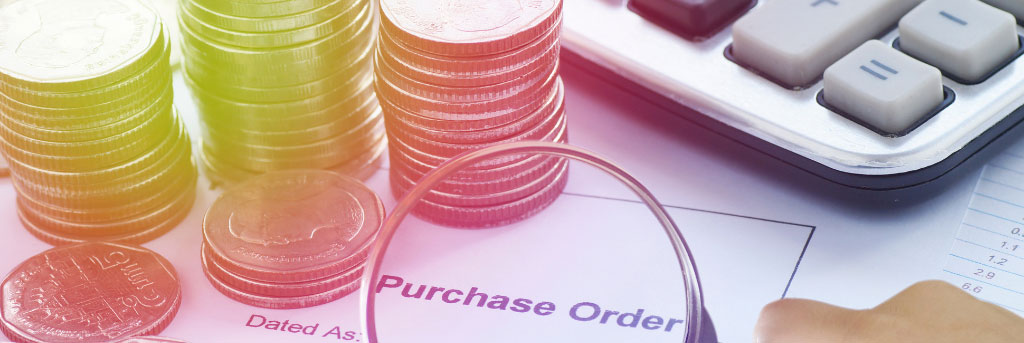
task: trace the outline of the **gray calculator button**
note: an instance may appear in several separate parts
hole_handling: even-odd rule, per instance
[[[988,3],[994,6],[1010,13],[1020,19],[1024,19],[1024,1],[1020,0],[984,0],[984,2]]]
[[[872,40],[864,44],[828,68],[824,73],[824,98],[828,104],[878,129],[891,133],[897,133],[905,130],[942,104],[944,97],[941,74],[939,70],[904,54],[877,40]]]
[[[909,54],[939,68],[950,75],[966,81],[977,81],[1011,57],[1019,47],[1015,18],[1009,13],[976,0],[928,0],[907,14],[899,23],[900,48]]]
[[[805,86],[819,79],[826,68],[864,42],[875,37],[895,24],[902,17],[922,0],[777,0],[765,1],[763,5],[753,10],[733,25],[733,54],[737,60],[789,86]]]

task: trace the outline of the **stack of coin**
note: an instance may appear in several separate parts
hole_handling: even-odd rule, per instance
[[[185,78],[193,92],[203,126],[202,164],[216,181],[234,183],[265,172],[290,169],[329,169],[362,178],[368,177],[376,168],[386,146],[383,122],[372,88],[373,17],[372,0],[309,0],[287,1],[243,0],[181,0],[179,13]]]
[[[562,9],[561,0],[475,2],[458,7],[439,0],[381,0],[380,32],[375,62],[377,95],[385,114],[390,150],[392,191],[398,198],[410,190],[422,176],[458,154],[502,143],[530,140],[567,142],[563,87],[558,72],[559,43]],[[524,219],[542,210],[559,196],[567,181],[568,160],[535,155],[494,159],[482,162],[461,172],[432,191],[415,209],[417,216],[439,224],[460,227],[483,227],[503,225]]]
[[[0,137],[18,195],[18,212],[25,227],[39,238],[53,244],[98,240],[139,243],[155,238],[178,224],[189,212],[194,200],[196,168],[191,155],[191,142],[174,108],[169,55],[169,39],[156,11],[136,0],[22,0],[0,9]]]
[[[204,272],[213,286],[228,297],[240,302],[259,307],[281,309],[315,306],[341,298],[357,289],[369,248],[380,229],[384,218],[383,204],[375,193],[358,180],[335,172],[319,170],[293,170],[267,173],[237,184],[222,195],[211,207],[204,220],[202,257]]]
[[[55,248],[30,258],[15,268],[5,279],[0,287],[2,302],[0,309],[0,331],[10,340],[23,343],[52,342],[116,342],[136,336],[158,334],[168,326],[176,315],[182,301],[181,285],[174,267],[163,256],[142,247],[100,242],[89,242]]]

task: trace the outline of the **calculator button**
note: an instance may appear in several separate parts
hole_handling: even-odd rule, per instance
[[[994,6],[1010,13],[1017,17],[1019,19],[1024,19],[1024,1],[1018,0],[984,0],[984,2],[988,3]]]
[[[945,99],[940,70],[910,57],[877,40],[872,40],[864,44],[828,68],[824,73],[824,99],[830,105],[863,122],[888,133],[896,133],[904,131],[940,106]]]
[[[777,0],[764,3],[740,19],[733,27],[732,55],[741,63],[754,68],[779,82],[791,87],[807,86],[820,78],[826,68],[864,42],[879,35],[885,30],[894,26],[901,17],[922,0]]]
[[[1013,55],[1019,46],[1014,17],[1008,13],[978,1],[952,0],[928,0],[907,14],[899,23],[900,49],[909,54],[941,69],[953,77],[970,82],[979,80]]]
[[[757,0],[630,0],[629,4],[631,9],[652,21],[671,30],[678,32],[685,37],[696,38],[709,36],[722,28],[753,5]]]

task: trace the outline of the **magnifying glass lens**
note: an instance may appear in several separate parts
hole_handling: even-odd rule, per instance
[[[691,325],[689,303],[692,294],[679,264],[676,252],[660,222],[642,201],[610,199],[592,194],[585,187],[596,184],[585,178],[602,177],[599,173],[578,173],[574,170],[590,168],[585,164],[573,162],[567,188],[547,209],[525,220],[504,226],[479,230],[457,229],[434,224],[415,216],[406,216],[397,227],[382,258],[377,275],[365,292],[372,292],[373,322],[376,341],[390,343],[435,341],[452,342],[686,342]],[[598,184],[614,187],[623,187],[608,176]]]

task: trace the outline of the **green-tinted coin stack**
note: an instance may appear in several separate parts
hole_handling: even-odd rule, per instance
[[[203,126],[202,163],[214,181],[233,183],[265,172],[289,169],[329,169],[362,178],[369,176],[377,165],[386,145],[381,113],[372,89],[373,7],[370,0],[303,0],[281,1],[253,0],[180,0],[179,14],[182,42],[184,75],[192,90]]]
[[[194,200],[196,168],[192,158],[190,140],[174,109],[169,54],[170,39],[156,11],[136,0],[21,0],[0,8],[0,135],[18,197],[18,212],[27,230],[52,245],[95,240],[136,243],[150,240],[173,228],[190,210]]]

